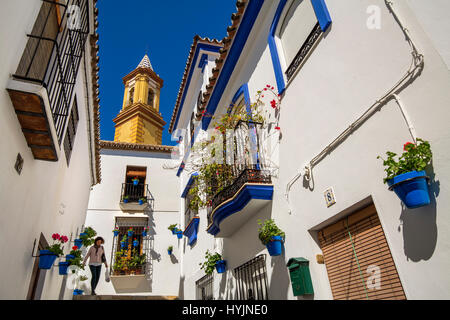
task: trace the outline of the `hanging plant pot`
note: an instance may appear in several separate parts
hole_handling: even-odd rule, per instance
[[[73,294],[74,296],[79,295],[83,295],[83,293],[84,291],[80,289],[75,289],[73,292]]]
[[[114,233],[114,237],[117,237],[119,235],[120,231],[116,230],[114,230],[113,233]]]
[[[57,255],[48,250],[40,250],[39,261],[39,268],[42,269],[51,269],[52,266],[57,257]]]
[[[176,234],[178,239],[182,239],[183,234],[181,230],[177,231]]]
[[[121,248],[126,248],[127,247],[127,243],[125,242],[121,242]]]
[[[147,236],[147,232],[145,231],[143,231],[142,234],[143,237],[146,237]]]
[[[226,260],[219,260],[218,262],[217,260],[215,267],[216,267],[216,271],[219,273],[224,273],[226,269]]]
[[[172,233],[174,236],[177,232],[177,229],[175,228],[173,230],[172,228]]]
[[[82,239],[75,239],[74,241],[75,247],[76,245],[79,249],[81,248],[83,244],[82,243]]]
[[[133,246],[136,247],[139,245],[139,242],[136,240],[133,241]]]
[[[75,258],[75,256],[73,255],[68,254],[70,255],[66,255],[66,262],[70,262],[70,260]]]
[[[168,250],[168,255],[172,255],[172,250]]]
[[[133,233],[133,231],[129,231],[127,232],[128,236],[128,237],[132,237]]]
[[[266,245],[267,248],[270,256],[277,256],[281,255],[283,246],[283,240],[281,236],[273,236],[271,241],[268,243]]]
[[[389,190],[393,190],[405,205],[407,208],[411,209],[429,205],[430,203],[428,184],[429,177],[427,176],[425,171],[411,171],[397,176],[392,179],[387,181],[389,186]]]
[[[67,275],[67,271],[69,264],[68,262],[59,262],[58,267],[59,265],[59,275]]]
[[[133,185],[138,185],[139,181],[138,179],[134,180],[133,181]]]

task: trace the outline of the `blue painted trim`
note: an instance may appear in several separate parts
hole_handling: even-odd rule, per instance
[[[273,67],[277,84],[279,94],[283,94],[286,88],[286,85],[280,61],[275,39],[275,33],[283,10],[288,0],[281,0],[276,11],[270,30],[268,38],[268,43],[272,60]],[[323,32],[325,32],[328,28],[332,22],[330,15],[324,0],[311,0],[311,2],[320,25]]]
[[[311,0],[316,16],[319,22],[321,28],[323,32],[325,32],[331,24],[332,22],[328,9],[325,3],[325,0]]]
[[[197,217],[194,217],[186,228],[184,232],[183,233],[187,238],[188,236],[188,245],[192,245],[197,241],[197,237],[199,224],[199,220],[201,220]]]
[[[207,63],[208,59],[208,55],[206,54],[202,54],[202,55],[199,62],[198,67],[199,68],[203,69],[202,70],[202,72],[204,67]]]
[[[281,0],[278,6],[271,26],[268,38],[268,43],[272,60],[273,67],[277,84],[278,92],[279,94],[283,94],[285,87],[285,82],[278,53],[278,51],[275,40],[275,34],[279,21],[281,17],[281,14],[288,0]]]
[[[246,185],[235,197],[235,198],[224,205],[218,208],[214,213],[212,217],[213,221],[209,227],[207,232],[215,236],[220,232],[220,223],[225,219],[235,213],[240,211],[247,205],[250,200],[255,199],[268,200],[272,200],[273,194],[273,185]]]
[[[188,76],[187,81],[184,88],[182,97],[180,103],[180,108],[178,109],[176,118],[174,124],[173,129],[177,128],[177,124],[179,119],[186,95],[187,92],[189,87],[192,76],[195,69],[196,62],[199,54],[199,51],[202,49],[206,51],[217,52],[220,50],[221,46],[209,45],[211,44],[198,43],[196,47],[195,56],[194,54],[193,62],[190,67],[190,70]]]
[[[198,175],[198,173],[196,172],[192,174],[191,175],[189,179],[181,196],[183,198],[185,198],[191,186],[194,181],[195,177],[199,176]]]
[[[240,26],[237,32],[230,50],[222,69],[206,109],[208,114],[214,114],[228,82],[232,74],[250,33],[262,6],[265,0],[250,0],[241,22]],[[206,131],[211,121],[211,117],[202,117],[202,129]]]
[[[232,99],[231,104],[228,110],[227,109],[227,113],[230,113],[232,110],[237,100],[243,95],[244,95],[244,99],[246,106],[247,113],[248,112],[252,111],[250,107],[251,103],[249,92],[248,85],[249,84],[245,83],[238,89]]]
[[[176,177],[179,177],[181,173],[184,169],[185,164],[186,163],[182,162],[178,170],[176,175],[178,176]]]

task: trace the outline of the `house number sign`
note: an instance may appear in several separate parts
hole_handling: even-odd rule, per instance
[[[328,188],[324,193],[324,195],[327,207],[329,207],[336,203],[336,199],[334,193],[333,188]]]

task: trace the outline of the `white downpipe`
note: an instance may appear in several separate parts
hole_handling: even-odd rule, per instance
[[[318,154],[307,163],[303,170],[305,180],[309,182],[311,187],[311,183],[314,184],[313,173],[312,168],[319,162],[330,152],[336,147],[356,129],[368,119],[386,103],[389,99],[394,98],[398,105],[407,124],[411,135],[415,143],[417,137],[415,130],[403,104],[397,95],[397,91],[401,91],[402,87],[408,81],[413,79],[419,69],[423,69],[424,65],[424,55],[420,53],[415,43],[412,39],[408,30],[393,7],[393,1],[389,0],[385,0],[386,5],[389,9],[402,30],[412,50],[411,54],[412,58],[411,64],[409,68],[399,81],[380,98],[375,101],[368,109],[345,130],[340,134]],[[286,200],[288,204],[288,210],[291,215],[292,210],[289,200],[289,192],[293,184],[298,180],[302,173],[301,169],[290,181],[287,185],[285,195]]]

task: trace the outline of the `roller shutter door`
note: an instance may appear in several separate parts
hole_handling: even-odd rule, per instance
[[[381,225],[374,205],[369,206],[355,213],[320,231],[319,236],[320,245],[322,249],[332,291],[334,299],[341,300],[372,299],[393,300],[404,300],[406,297]]]

